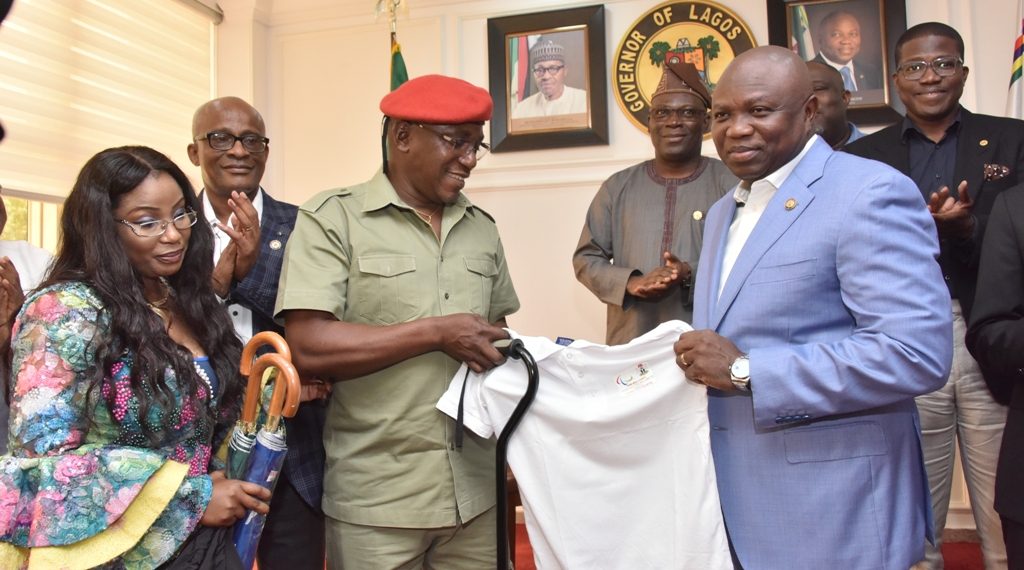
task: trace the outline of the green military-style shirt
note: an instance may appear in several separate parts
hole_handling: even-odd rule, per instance
[[[401,200],[387,178],[380,170],[370,181],[354,187],[322,192],[301,207],[286,250],[275,313],[293,309],[328,311],[344,322],[385,325],[459,313],[474,313],[494,322],[518,310],[519,304],[507,267],[503,248],[493,219],[463,196],[444,209],[440,241],[429,225]],[[366,376],[334,384],[324,437],[327,456],[323,509],[328,516],[354,524],[416,528],[451,526],[475,517],[495,505],[494,443],[467,432],[461,450],[453,448],[454,422],[434,408],[461,364],[439,350],[413,358]]]

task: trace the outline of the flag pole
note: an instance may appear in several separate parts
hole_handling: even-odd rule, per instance
[[[404,0],[381,0],[378,3],[378,11],[381,11],[381,2],[386,2],[390,28],[391,50],[390,87],[392,91],[408,80],[408,73],[397,37],[397,10]]]

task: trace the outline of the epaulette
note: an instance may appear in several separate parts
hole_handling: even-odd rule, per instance
[[[491,222],[496,224],[496,221],[494,217],[485,210],[477,205],[473,204],[472,207],[473,209],[478,211],[488,218]]]
[[[345,197],[351,195],[351,187],[343,187],[325,190],[315,195],[304,203],[301,208],[308,211],[317,212],[330,199],[334,197]]]

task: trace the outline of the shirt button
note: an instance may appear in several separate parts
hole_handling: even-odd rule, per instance
[[[444,299],[447,300],[450,298],[449,293],[446,292],[444,295]]]
[[[240,314],[239,313],[236,309],[235,311],[232,311],[232,315],[236,317]]]

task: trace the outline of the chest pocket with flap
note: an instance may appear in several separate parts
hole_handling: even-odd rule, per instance
[[[358,275],[350,276],[350,294],[357,305],[357,314],[368,322],[383,324],[392,324],[409,321],[416,313],[417,284],[416,275],[416,258],[410,255],[388,255],[386,256],[362,256],[357,259]]]

